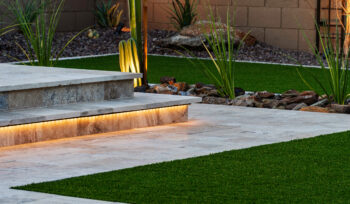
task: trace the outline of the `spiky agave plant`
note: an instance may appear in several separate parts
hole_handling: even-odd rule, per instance
[[[119,47],[120,56],[119,57],[121,62],[125,60],[129,60],[134,59],[135,62],[138,62],[139,69],[135,69],[135,71],[139,70],[140,73],[143,73],[143,77],[142,84],[147,84],[147,1],[145,0],[143,1],[143,5],[141,0],[128,0],[129,12],[129,21],[131,33],[131,38],[130,42],[135,42],[136,50],[132,57],[127,58],[124,56],[128,55],[130,49],[128,44],[125,43],[125,41],[121,41]],[[126,62],[128,63],[122,62],[121,66],[121,70],[131,71],[133,70],[122,68],[124,66],[128,64],[133,64],[130,62]],[[142,40],[142,13],[143,14],[143,18],[144,36]],[[131,43],[131,44],[133,47],[133,43]],[[142,11],[143,8],[143,13]]]

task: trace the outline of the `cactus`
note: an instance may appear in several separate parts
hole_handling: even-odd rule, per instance
[[[134,67],[139,70],[139,72],[143,73],[143,76],[142,84],[147,84],[147,16],[145,16],[147,13],[147,0],[128,0],[129,12],[129,17],[131,37],[132,40],[129,39],[127,44],[125,41],[119,44],[120,49],[120,57],[121,71],[130,70],[127,66],[133,63],[131,62],[127,62],[124,60],[131,60],[138,63]],[[133,55],[128,57],[126,56],[130,48],[126,47],[129,45],[129,41],[133,48],[133,52],[135,52]],[[142,21],[143,19],[144,39],[142,39]],[[142,14],[145,15],[142,20]],[[144,40],[144,43],[141,41]],[[143,13],[142,11],[143,8]],[[144,44],[144,49],[143,47]]]
[[[136,43],[134,39],[130,38],[128,41],[122,40],[119,44],[119,50],[120,54],[119,57],[120,68],[122,72],[140,73],[140,63],[138,55]],[[138,79],[134,79],[134,87],[141,86],[142,82],[140,78]]]

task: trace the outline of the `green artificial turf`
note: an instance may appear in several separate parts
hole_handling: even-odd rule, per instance
[[[134,203],[350,203],[350,132],[345,132],[307,139],[231,151],[200,157],[161,163],[109,172],[37,184],[33,184],[14,188],[19,189],[101,200]]]
[[[235,74],[236,86],[243,88],[250,91],[261,91],[265,90],[280,93],[290,89],[295,89],[301,91],[310,89],[303,83],[298,74],[296,66],[271,65],[267,64],[247,63],[237,63],[237,67],[235,70]],[[159,83],[160,78],[163,76],[172,76],[176,77],[177,81],[183,81],[191,84],[199,82],[206,83],[214,83],[208,80],[201,67],[193,66],[187,59],[170,57],[156,56],[149,56],[149,70],[148,74],[149,82],[154,83]],[[119,71],[119,65],[118,56],[114,55],[115,56],[109,56],[71,60],[60,61],[57,65],[59,67],[91,69],[115,71]],[[319,78],[319,80],[325,82],[325,78],[321,69],[306,69],[308,70]],[[317,86],[310,74],[306,73],[304,75],[310,80],[313,85]],[[203,62],[212,65],[211,60],[203,60]],[[319,87],[317,91],[322,91]]]

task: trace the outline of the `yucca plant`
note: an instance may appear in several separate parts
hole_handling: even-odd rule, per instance
[[[235,75],[234,70],[237,65],[236,60],[239,50],[242,45],[245,38],[248,34],[241,40],[237,47],[235,45],[235,29],[230,25],[234,23],[234,18],[232,21],[229,9],[227,11],[226,22],[228,23],[224,24],[219,20],[217,21],[212,11],[211,7],[209,7],[210,15],[210,30],[209,34],[204,34],[205,38],[202,42],[205,49],[209,55],[213,66],[209,66],[205,63],[194,56],[190,51],[185,48],[189,53],[189,54],[193,56],[195,60],[189,59],[190,62],[195,66],[199,66],[199,68],[203,70],[208,79],[217,87],[218,93],[221,97],[226,97],[231,99],[235,99]]]
[[[11,26],[7,26],[3,28],[0,28],[0,36],[4,35],[10,32],[15,30],[15,28],[19,25],[9,25]]]
[[[320,27],[316,23],[316,28],[319,35],[320,48],[316,48],[307,37],[305,34],[303,34],[320,66],[326,79],[325,83],[320,80],[320,76],[317,76],[308,71],[307,68],[303,69],[306,73],[307,72],[321,89],[323,93],[317,92],[317,90],[304,76],[304,75],[299,68],[297,70],[299,75],[304,83],[311,89],[318,93],[319,95],[326,94],[329,101],[344,105],[346,101],[350,96],[349,91],[349,50],[343,50],[344,46],[341,40],[341,35],[338,29],[343,29],[339,26],[336,26],[335,40],[333,39],[329,29],[326,29],[326,33],[321,33]],[[323,58],[325,59],[326,63],[324,63]]]
[[[16,23],[19,24],[19,27],[22,32],[24,32],[24,28],[25,29],[23,24],[21,24],[21,18],[24,18],[26,22],[31,23],[35,21],[39,14],[41,7],[42,9],[43,3],[46,1],[41,2],[40,0],[14,0],[16,1],[11,1],[6,5],[8,9],[12,14],[15,18]]]
[[[179,0],[172,0],[172,6],[168,12],[169,13],[171,22],[173,25],[178,31],[185,27],[195,23],[196,22],[197,14],[198,16],[196,9],[197,9],[197,5],[196,0],[187,0],[183,3]]]
[[[140,73],[140,64],[138,55],[137,50],[136,43],[134,39],[130,38],[128,41],[122,40],[119,44],[119,50],[120,54],[119,58],[120,68],[122,72]],[[134,87],[140,86],[143,84],[142,83],[141,79],[134,79]]]
[[[123,10],[119,10],[120,3],[116,3],[108,10],[107,15],[108,25],[114,29],[118,28],[117,27],[120,23],[123,12]]]
[[[53,41],[59,21],[62,8],[64,4],[64,0],[62,0],[57,3],[49,3],[44,1],[42,5],[39,9],[38,16],[33,24],[27,21],[27,19],[21,7],[18,12],[19,16],[19,23],[23,28],[23,32],[25,39],[27,50],[26,50],[18,44],[17,44],[23,52],[32,65],[47,66],[54,66],[59,59],[65,49],[77,36],[81,34],[84,30],[81,31],[70,39],[65,45],[64,47],[59,50],[55,51],[53,49]],[[51,14],[48,14],[50,10]]]

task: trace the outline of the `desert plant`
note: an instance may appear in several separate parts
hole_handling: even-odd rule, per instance
[[[43,5],[45,1],[41,2],[40,0],[25,0],[27,1],[21,0],[14,0],[16,1],[11,1],[6,5],[11,14],[13,15],[17,24],[19,24],[19,27],[22,32],[24,32],[25,27],[22,23],[21,17],[22,18],[24,18],[26,22],[31,23],[35,21],[39,14],[40,10]]]
[[[210,15],[210,30],[209,34],[204,34],[205,38],[202,42],[205,49],[209,55],[212,62],[213,67],[208,65],[194,56],[191,52],[192,51],[186,50],[194,57],[195,61],[190,58],[190,62],[195,66],[199,66],[200,69],[204,70],[204,72],[210,81],[216,85],[219,95],[223,97],[227,97],[231,99],[235,99],[235,77],[234,70],[236,66],[236,60],[238,52],[244,40],[248,34],[243,37],[236,48],[235,35],[235,28],[231,27],[232,20],[229,9],[227,10],[226,25],[222,23],[220,19],[217,21],[212,11],[211,7],[209,7]]]
[[[107,2],[106,2],[102,0],[98,2],[97,2],[96,6],[95,15],[96,16],[98,20],[98,24],[102,27],[107,27],[109,26],[108,19],[108,12],[112,7],[112,0],[110,0]]]
[[[134,39],[131,38],[127,41],[122,40],[119,44],[119,49],[120,55],[119,60],[121,72],[125,72],[140,73],[140,66],[139,59],[137,51],[136,43]],[[134,79],[134,85],[135,87],[143,85],[142,84],[141,79]]]
[[[331,102],[333,101],[339,104],[343,105],[350,96],[349,91],[349,54],[345,55],[343,54],[342,45],[340,41],[340,35],[338,31],[336,34],[336,38],[334,43],[330,33],[327,30],[327,33],[322,35],[320,31],[319,26],[316,26],[320,36],[319,40],[320,44],[320,49],[318,49],[311,44],[309,40],[307,40],[312,51],[315,57],[320,65],[324,75],[327,80],[326,83],[322,82],[319,78],[320,77],[313,74],[306,69],[303,69],[303,71],[310,75],[312,78],[327,96],[328,100]],[[308,87],[316,92],[320,95],[324,94],[316,91],[318,90],[313,86],[309,82],[298,67],[297,71],[302,80]],[[326,61],[326,65],[323,61],[323,57]],[[301,64],[300,67],[304,67]],[[306,39],[307,37],[304,35]]]
[[[56,55],[54,58],[55,51],[53,51],[53,40],[55,35],[59,20],[61,11],[64,4],[64,0],[62,0],[56,3],[43,3],[38,12],[38,16],[33,24],[27,21],[27,19],[21,7],[18,12],[19,16],[19,23],[23,28],[23,33],[26,41],[27,51],[22,47],[18,44],[17,44],[21,49],[28,59],[33,66],[35,64],[41,66],[53,66],[59,59],[65,49],[77,36],[81,34],[84,30],[81,31],[70,39],[65,45],[64,47],[56,51]],[[48,14],[50,10],[51,14]],[[35,58],[37,61],[36,63]]]
[[[196,0],[190,1],[192,0],[187,0],[183,3],[179,0],[172,0],[172,6],[168,12],[169,12],[171,22],[176,29],[180,30],[184,27],[188,26],[194,23],[195,23],[197,15],[196,7],[197,5]]]
[[[349,91],[349,50],[344,50],[344,48],[349,49],[347,46],[343,46],[345,42],[341,40],[341,36],[340,29],[347,29],[338,25],[336,27],[335,40],[329,29],[325,29],[325,33],[321,33],[320,26],[316,24],[316,29],[319,35],[320,48],[315,47],[303,32],[303,35],[319,64],[321,68],[326,79],[326,84],[319,79],[320,77],[313,74],[306,69],[302,69],[307,73],[308,73],[325,94],[330,102],[335,102],[339,104],[344,105],[346,101],[350,96]],[[298,73],[302,80],[308,87],[316,92],[317,91],[306,78],[299,68],[297,69]],[[319,93],[317,94],[321,95],[324,93]],[[326,62],[325,65],[323,58]],[[299,67],[302,67],[301,63]]]
[[[129,65],[133,63],[135,64],[135,69],[121,68],[122,71],[132,71],[134,70],[143,73],[143,77],[142,84],[147,85],[147,5],[147,0],[142,1],[136,0],[128,0],[129,11],[129,20],[131,36],[131,39],[128,40],[128,42],[133,42],[129,44],[131,44],[133,49],[127,47],[125,41],[121,41],[119,46],[121,54],[119,57],[120,61],[129,60],[128,62],[124,62],[120,65],[127,68],[124,64]],[[142,14],[143,16],[144,37],[142,39]],[[133,55],[132,57],[128,54],[129,50],[132,50]],[[124,57],[128,55],[129,57]],[[134,62],[129,61],[133,60]]]
[[[107,15],[108,25],[114,29],[118,28],[117,27],[120,23],[121,18],[123,13],[123,10],[119,10],[120,3],[116,3],[108,10]]]
[[[17,25],[11,25],[9,26],[5,26],[7,27],[0,28],[0,36],[4,35],[10,32],[15,30],[15,27],[19,26]]]

